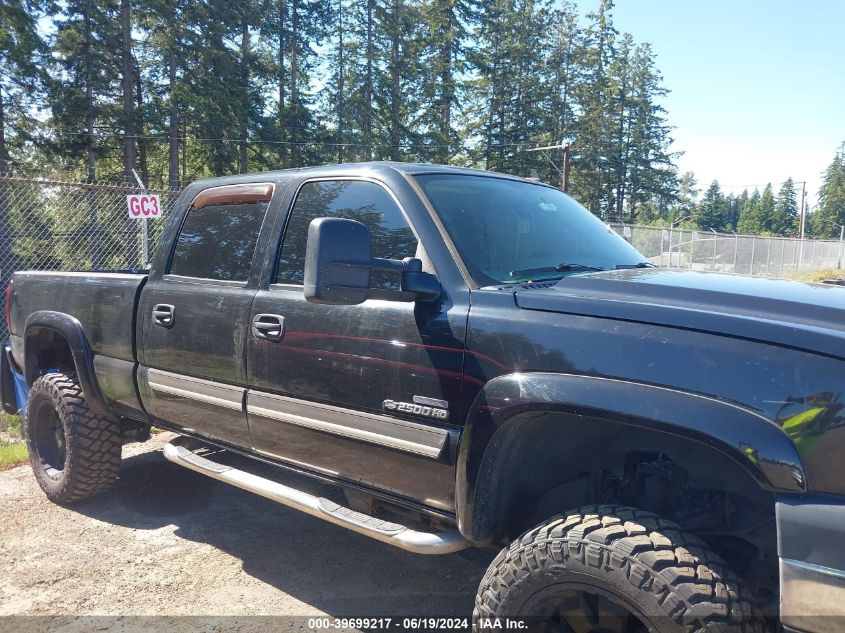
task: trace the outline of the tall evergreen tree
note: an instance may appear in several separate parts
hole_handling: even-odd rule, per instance
[[[772,225],[771,218],[773,218],[775,213],[775,197],[771,183],[768,183],[762,192],[759,203],[759,214],[763,227],[762,234],[772,234]]]
[[[675,199],[669,210],[668,219],[671,223],[681,223],[692,216],[700,191],[698,188],[694,173],[689,171],[682,174],[680,178]]]
[[[443,163],[449,162],[452,154],[450,146],[459,144],[459,131],[456,125],[456,113],[460,113],[465,96],[464,84],[460,79],[469,69],[471,54],[470,33],[478,19],[478,0],[423,0],[420,4],[421,19],[425,29],[425,39],[421,38],[419,54],[423,64],[418,68],[421,86],[422,115],[420,121],[422,139],[436,146],[432,156],[435,161]]]
[[[571,191],[593,211],[604,216],[662,220],[677,211],[678,179],[668,147],[672,139],[660,102],[665,92],[652,48],[616,31],[612,18],[613,0],[603,0],[595,12],[580,17],[572,3],[543,0],[214,0],[198,4],[182,0],[69,0],[58,5],[48,96],[49,126],[62,129],[43,154],[46,162],[64,168],[83,168],[93,176],[126,179],[132,168],[180,187],[189,178],[264,168],[368,158],[455,161],[523,175],[535,172],[546,181],[560,182],[560,175],[543,154],[524,151],[540,145],[572,142]],[[31,32],[39,33],[35,8],[53,0],[9,0],[2,11],[22,7]],[[0,77],[0,115],[18,100],[9,97],[9,54],[3,51],[4,76]],[[5,161],[10,152],[0,123],[0,151]],[[8,37],[10,20],[3,18],[0,37]]]
[[[62,4],[61,18],[58,23],[53,53],[53,64],[56,68],[48,83],[48,100],[52,116],[51,125],[59,129],[54,143],[55,155],[82,158],[87,181],[94,182],[97,178],[97,159],[121,154],[113,134],[99,135],[100,128],[107,132],[120,129],[119,110],[113,96],[120,93],[121,46],[120,15],[117,3],[113,0],[106,2],[94,2],[90,0],[71,0]],[[78,168],[80,163],[69,163],[64,168]]]
[[[493,0],[484,5],[480,14],[479,35],[483,51],[477,58],[479,73],[472,87],[475,116],[469,127],[469,135],[486,139],[483,151],[474,153],[475,158],[482,159],[487,168],[525,176],[529,175],[532,169],[545,168],[543,156],[523,151],[538,139],[548,138],[545,124],[547,117],[544,101],[547,68],[543,62],[551,44],[549,38],[552,15],[548,1],[522,0],[512,6],[503,0]]]
[[[786,236],[796,234],[798,230],[798,217],[799,211],[795,188],[792,178],[788,178],[782,185],[776,199],[774,211],[771,216],[767,216],[767,229],[772,233]]]
[[[725,229],[726,213],[726,200],[718,182],[714,180],[705,192],[702,198],[693,211],[692,218],[701,229],[712,230],[720,231]]]
[[[548,122],[543,125],[550,133],[548,140],[554,143],[574,139],[576,133],[577,109],[576,88],[584,78],[583,54],[584,50],[583,35],[574,5],[567,1],[553,10],[551,18],[552,32],[552,39],[548,65],[552,70],[547,83],[548,103],[547,112]],[[557,174],[549,172],[550,177],[557,179]]]
[[[20,165],[15,154],[24,151],[34,132],[35,123],[32,112],[41,105],[45,80],[44,67],[47,45],[39,32],[38,21],[50,6],[44,1],[8,0],[0,5],[0,174]]]
[[[609,74],[611,63],[615,54],[617,32],[612,21],[613,0],[602,0],[596,12],[587,15],[588,24],[585,30],[584,62],[587,68],[584,81],[579,83],[577,91],[581,115],[579,119],[577,141],[574,146],[574,166],[572,178],[572,188],[575,195],[595,214],[606,215],[612,211],[610,157],[612,152],[610,132],[614,129],[609,103],[613,90]]]
[[[762,234],[765,230],[765,222],[762,213],[761,195],[758,189],[755,188],[754,192],[741,204],[737,231],[742,234],[751,235],[755,235]]]
[[[813,232],[816,237],[839,237],[841,228],[845,223],[845,142],[842,151],[838,152],[824,173],[823,180],[818,196],[818,207],[813,216]]]

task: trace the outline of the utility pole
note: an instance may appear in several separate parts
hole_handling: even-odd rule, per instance
[[[570,147],[569,143],[539,147],[526,149],[527,152],[534,152],[541,151],[549,163],[561,177],[562,191],[568,193],[570,168]],[[550,157],[547,152],[556,149],[563,149],[563,163],[561,170]]]
[[[569,143],[565,143],[563,150],[563,191],[568,193],[569,188],[570,168],[570,147]]]
[[[805,234],[806,213],[805,208],[806,182],[807,181],[803,181],[802,184],[801,200],[800,213],[800,219],[799,236],[801,240],[804,240]]]
[[[806,221],[805,204],[806,181],[802,181],[801,203],[799,221],[799,257],[798,269],[799,271],[803,262],[805,242],[805,225]]]

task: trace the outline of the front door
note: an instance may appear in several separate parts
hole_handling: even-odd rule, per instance
[[[374,256],[396,259],[423,254],[396,198],[381,184],[366,180],[323,179],[301,183],[288,218],[277,262],[270,266],[272,276],[255,297],[250,318],[280,322],[282,330],[271,337],[253,331],[247,344],[249,385],[247,407],[250,431],[256,450],[331,476],[382,489],[448,511],[454,508],[454,467],[451,462],[458,434],[456,430],[464,344],[462,335],[467,309],[454,307],[447,298],[435,303],[408,303],[374,300],[351,306],[316,305],[305,301],[302,287],[307,231],[311,220],[318,217],[339,217],[359,220],[371,230]],[[398,289],[398,277],[373,273],[373,282],[386,289]]]
[[[186,212],[177,236],[170,261],[159,259],[161,265],[143,289],[139,304],[140,358],[139,383],[144,406],[154,418],[186,431],[246,447],[250,445],[243,403],[246,381],[245,346],[250,307],[257,287],[250,277],[258,237],[273,191],[273,184],[259,183],[221,186],[204,190],[197,195]]]

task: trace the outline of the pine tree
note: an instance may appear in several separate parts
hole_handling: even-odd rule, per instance
[[[546,181],[558,183],[561,177],[543,154],[524,151],[535,146],[572,141],[571,192],[598,215],[658,221],[677,217],[679,186],[666,116],[659,103],[665,92],[652,48],[616,31],[612,17],[613,1],[603,0],[595,12],[581,17],[571,3],[540,0],[210,0],[201,4],[180,0],[69,0],[59,6],[48,96],[49,126],[63,128],[43,154],[46,164],[125,179],[133,166],[176,187],[191,178],[256,169],[369,158],[460,162],[521,175],[537,172]],[[11,96],[6,46],[0,89],[0,154],[10,154],[8,138],[23,138],[17,130],[3,136],[4,110],[21,101]],[[30,29],[39,32],[33,8],[51,0],[10,0],[0,11],[23,7]],[[0,36],[8,38],[10,20],[3,15]],[[723,223],[733,227],[735,211],[727,210]]]
[[[437,162],[447,163],[451,157],[450,145],[457,145],[459,141],[459,131],[455,125],[456,113],[460,113],[463,102],[466,96],[464,84],[460,80],[461,75],[467,72],[472,52],[470,45],[470,31],[478,21],[477,0],[423,0],[419,6],[421,23],[425,30],[424,37],[419,37],[419,56],[422,62],[419,69],[422,115],[419,123],[421,140],[436,145],[431,157]]]
[[[692,216],[700,191],[697,186],[697,182],[693,172],[686,172],[681,175],[674,201],[669,210],[668,219],[670,223],[682,223]]]
[[[45,80],[43,69],[47,47],[39,32],[38,21],[46,9],[45,2],[17,0],[8,0],[0,5],[0,175],[21,164],[21,160],[15,154],[23,150],[27,141],[32,138],[34,125],[33,110],[40,106]]]
[[[737,229],[739,233],[747,235],[757,235],[762,234],[765,230],[765,223],[762,215],[761,196],[759,190],[755,188],[754,192],[741,204]]]
[[[672,140],[669,134],[671,128],[666,121],[666,110],[658,103],[668,92],[662,85],[662,78],[656,68],[655,55],[649,44],[637,45],[632,58],[632,81],[630,137],[627,153],[624,157],[627,175],[623,193],[627,196],[627,205],[632,216],[636,215],[638,202],[649,202],[660,210],[660,215],[665,215],[678,187],[677,171],[673,163],[675,157],[669,150]]]
[[[167,137],[167,144],[153,146],[153,171],[158,179],[174,189],[181,187],[180,166],[180,150],[185,150],[185,138],[193,96],[189,68],[199,56],[194,51],[193,31],[189,25],[195,20],[191,4],[186,0],[149,0],[136,6],[134,24],[143,34],[137,45],[138,71],[135,88],[138,111],[137,120],[138,130],[146,135]],[[139,141],[139,160],[145,149],[144,138]],[[145,171],[143,159],[141,169]]]
[[[63,4],[62,19],[58,24],[53,51],[53,63],[56,68],[48,84],[48,101],[52,115],[51,125],[60,129],[53,145],[55,155],[83,158],[87,180],[94,183],[97,178],[97,159],[106,155],[121,155],[114,137],[97,135],[98,129],[111,130],[119,129],[119,109],[112,96],[120,93],[120,56],[121,46],[120,17],[118,6],[114,1],[96,3],[91,0],[73,0]],[[78,163],[66,165],[67,168],[79,167]]]
[[[582,30],[578,22],[578,17],[574,5],[569,2],[564,2],[552,12],[551,21],[553,29],[549,65],[552,70],[547,87],[548,97],[548,122],[543,126],[550,131],[549,140],[555,143],[574,138],[576,131],[576,88],[583,79],[584,71],[582,60],[584,47]],[[554,179],[560,177],[555,173],[547,172]]]
[[[820,237],[839,237],[841,228],[845,223],[845,144],[843,144],[843,150],[836,154],[833,160],[824,173],[823,180],[818,196],[818,209],[813,215],[813,234]]]
[[[578,124],[578,132],[574,150],[572,181],[573,194],[594,213],[603,216],[612,211],[613,200],[610,195],[609,158],[613,152],[610,135],[613,125],[608,104],[613,91],[609,75],[611,63],[615,53],[617,31],[612,21],[613,0],[602,0],[597,11],[588,15],[588,25],[585,31],[585,41],[584,62],[587,68],[584,81],[579,83],[577,91],[581,114]]]
[[[782,185],[777,196],[773,213],[767,217],[767,229],[774,234],[787,236],[797,233],[798,229],[798,214],[799,212],[794,183],[792,179],[788,178]]]
[[[696,206],[692,214],[692,220],[702,229],[719,231],[725,229],[726,209],[726,200],[722,192],[718,181],[714,180],[705,192],[701,200]]]
[[[549,140],[546,127],[547,114],[543,97],[546,91],[548,69],[543,62],[552,45],[549,38],[552,15],[549,3],[543,1],[523,0],[512,6],[502,0],[494,0],[484,5],[480,13],[479,36],[483,46],[477,60],[479,70],[478,77],[472,85],[472,96],[475,116],[467,131],[469,135],[486,139],[482,152],[473,152],[472,156],[484,160],[485,168],[526,176],[534,169],[545,168],[545,160],[541,155],[523,151],[538,141]]]
[[[771,183],[768,183],[762,192],[759,203],[759,216],[761,220],[763,230],[759,233],[766,235],[772,235],[772,219],[775,214],[775,199]]]

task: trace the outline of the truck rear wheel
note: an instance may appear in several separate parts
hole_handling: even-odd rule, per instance
[[[117,423],[91,411],[74,374],[51,373],[41,376],[34,382],[29,395],[24,423],[25,434],[31,463],[37,482],[50,500],[62,504],[75,502],[108,489],[116,480],[120,466],[121,452],[121,430]]]
[[[709,631],[736,632],[764,631],[763,622],[752,608],[752,603],[737,578],[701,540],[685,533],[678,525],[651,513],[623,506],[589,506],[553,518],[530,530],[500,552],[491,564],[482,580],[475,601],[474,620],[477,631],[495,626],[496,618],[524,618],[530,629],[597,633],[655,631],[661,633]]]

